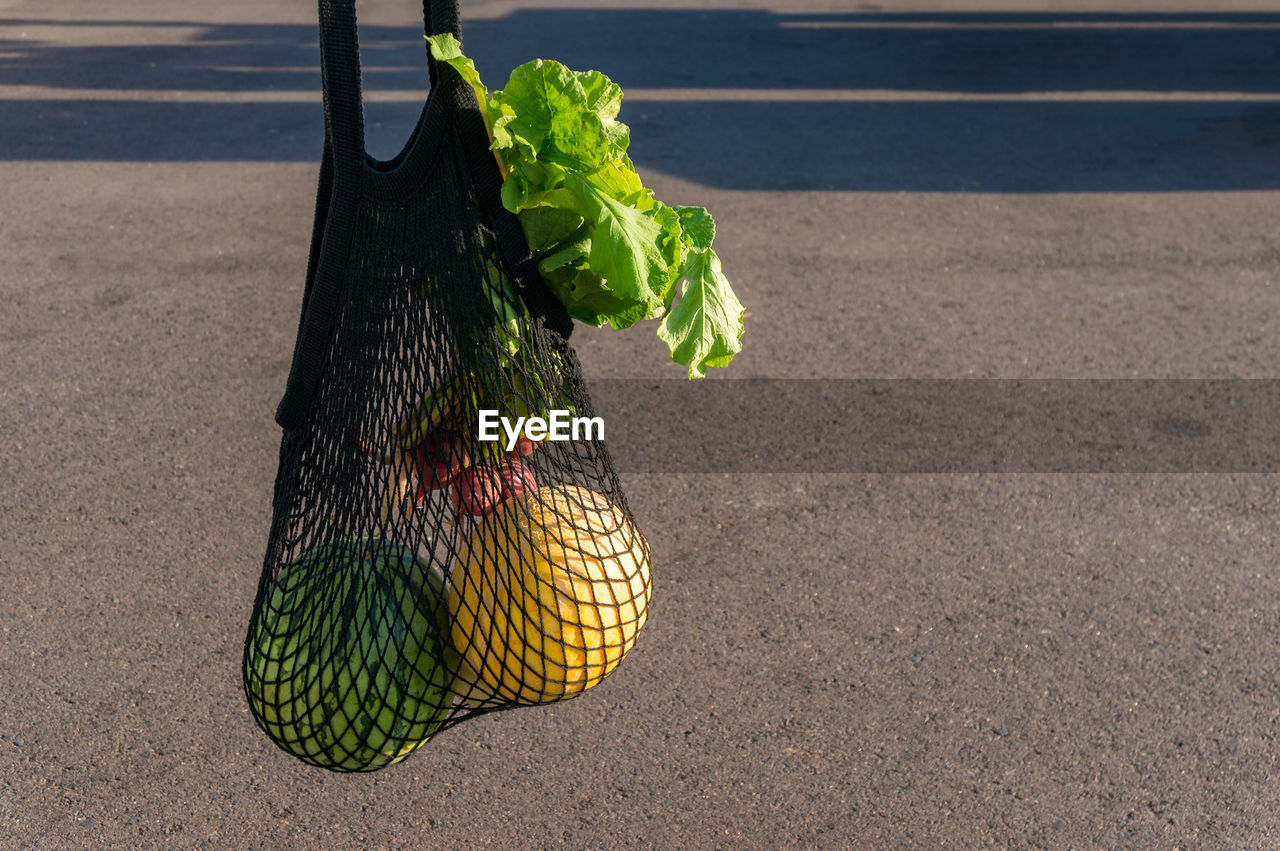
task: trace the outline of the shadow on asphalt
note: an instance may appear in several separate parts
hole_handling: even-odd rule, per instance
[[[500,19],[463,22],[467,47],[492,85],[502,84],[507,69],[534,56],[553,56],[573,67],[602,69],[630,92],[621,118],[634,126],[632,154],[639,165],[719,188],[753,190],[993,191],[1008,192],[1280,189],[1280,101],[1280,54],[1280,14],[781,14],[758,10],[722,11],[526,9]],[[0,157],[11,160],[194,161],[318,161],[320,132],[318,56],[315,26],[16,21],[5,26],[200,27],[200,35],[188,44],[72,46],[0,39],[0,84],[103,90],[104,99],[0,99]],[[420,35],[410,28],[361,27],[366,88],[394,101],[368,103],[369,150],[389,158],[417,118],[418,104],[393,94],[422,91],[426,79]],[[188,102],[145,100],[145,92],[183,91]],[[263,102],[260,92],[285,93],[283,102]]]

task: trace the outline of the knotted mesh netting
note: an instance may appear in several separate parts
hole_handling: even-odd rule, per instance
[[[253,716],[274,742],[308,763],[339,771],[373,770],[397,762],[446,727],[481,712],[571,698],[603,680],[632,646],[645,619],[650,590],[647,547],[634,524],[602,440],[576,355],[566,340],[572,323],[541,282],[516,220],[499,203],[500,178],[472,92],[447,66],[431,67],[432,90],[411,138],[396,159],[379,163],[365,154],[353,0],[320,0],[320,26],[326,133],[302,316],[288,387],[276,416],[283,432],[266,557],[245,643],[243,681]],[[560,420],[569,439],[480,438],[481,412],[492,418]],[[425,2],[427,32],[458,32],[456,2]]]

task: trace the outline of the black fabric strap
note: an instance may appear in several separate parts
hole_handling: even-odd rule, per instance
[[[461,41],[461,30],[457,0],[424,0],[424,30],[427,35],[436,35],[450,32]],[[438,74],[437,63],[431,55],[429,45],[426,46],[430,84],[434,87],[438,85]]]
[[[501,176],[491,153],[482,142],[489,137],[470,86],[462,82],[451,68],[440,69],[427,48],[428,68],[433,91],[444,87],[457,101],[451,111],[475,179],[484,217],[494,232],[507,265],[517,275],[521,296],[533,314],[541,318],[546,326],[567,339],[572,331],[572,320],[561,303],[543,283],[516,217],[503,207],[500,200]],[[338,175],[355,174],[363,167],[365,157],[360,62],[353,0],[320,0],[322,74],[325,92],[326,123]],[[461,41],[461,30],[457,0],[423,0],[424,29],[427,35],[451,33]]]
[[[335,168],[340,175],[355,175],[364,162],[363,114],[360,67],[356,31],[354,0],[319,0],[320,56],[326,135],[333,152]]]
[[[373,191],[365,147],[360,63],[354,0],[319,0],[320,46],[326,136],[313,240],[298,336],[286,390],[276,412],[276,422],[289,432],[301,426],[319,381],[344,290],[343,278],[354,232],[354,224],[364,193]],[[417,143],[439,131],[432,116],[444,119],[466,155],[484,220],[493,231],[502,257],[514,277],[522,300],[542,325],[567,340],[574,325],[565,308],[544,283],[529,250],[517,218],[501,205],[501,175],[487,143],[488,134],[472,90],[449,65],[432,60],[428,47],[427,57],[432,86],[430,98],[440,109],[424,109],[412,141],[390,165],[419,165],[430,148]],[[451,33],[461,39],[457,0],[424,0],[424,29],[427,34]],[[393,184],[393,173],[379,175]]]
[[[354,0],[319,0],[320,51],[326,131],[333,148],[336,168],[339,174],[356,174],[363,165],[365,157],[361,70]],[[423,0],[424,33],[428,35],[451,33],[460,40],[461,34],[457,0]],[[436,85],[438,78],[436,63],[427,47],[428,70],[432,87]]]
[[[352,236],[354,219],[360,198],[366,160],[360,62],[354,0],[318,0],[321,78],[323,90],[325,138],[315,223],[299,329],[286,390],[276,410],[275,421],[287,431],[300,427],[319,380],[333,323],[340,306],[343,268]],[[423,0],[424,33],[449,32],[460,38],[457,0]],[[428,67],[434,85],[438,73],[428,51]]]

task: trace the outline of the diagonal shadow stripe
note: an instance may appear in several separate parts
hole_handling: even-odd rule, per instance
[[[631,154],[639,166],[723,189],[773,191],[1089,192],[1266,190],[1280,188],[1280,110],[1277,105],[1226,101],[1121,103],[1016,101],[910,102],[771,102],[627,101],[622,117],[633,125]],[[22,100],[21,122],[0,122],[0,152],[8,160],[186,161],[317,161],[324,127],[319,103],[152,102],[103,100]],[[396,149],[399,131],[418,115],[416,103],[369,103],[367,109],[370,151],[385,154]]]
[[[589,390],[618,468],[629,472],[776,473],[1061,473],[1274,472],[1280,469],[1280,382],[1273,380],[1139,380],[1117,379],[1028,380],[947,379],[849,380],[728,379],[709,381],[616,379],[590,381]]]
[[[628,97],[622,117],[634,126],[632,155],[640,166],[706,185],[743,190],[991,191],[997,192],[1257,190],[1280,187],[1280,104],[1265,99],[1280,96],[1280,14],[1197,14],[787,15],[763,11],[524,9],[499,19],[466,21],[464,36],[482,69],[506,69],[534,55],[554,55],[574,66],[604,68],[627,89],[653,98]],[[169,44],[27,43],[8,25],[0,34],[0,160],[316,161],[321,132],[314,25],[208,25],[186,42]],[[395,151],[416,117],[425,75],[420,35],[409,27],[362,27],[371,152],[384,157]],[[26,21],[54,33],[100,24]],[[105,97],[66,97],[66,91],[98,91]],[[661,45],[663,61],[655,61],[647,45]],[[301,100],[261,101],[293,92]],[[145,100],[119,96],[132,91],[150,93]],[[1089,92],[1086,98],[1063,99],[1062,93]],[[491,82],[502,83],[502,73],[485,71]],[[47,86],[64,95],[40,97]]]

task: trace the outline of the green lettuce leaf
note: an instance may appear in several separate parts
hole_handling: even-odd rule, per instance
[[[460,42],[451,34],[427,36],[432,55],[439,61],[445,61],[458,72],[462,79],[472,87],[487,123],[490,127],[502,114],[489,100],[487,89],[482,82],[472,60],[462,54]]]
[[[706,367],[724,367],[741,348],[744,309],[724,277],[718,255],[709,250],[691,254],[681,296],[660,323],[657,334],[669,345],[674,361],[687,365],[690,378],[705,376]]]
[[[535,60],[514,70],[506,86],[496,98],[510,118],[502,124],[504,132],[530,148],[534,159],[551,162],[575,172],[590,172],[623,153],[605,126],[614,123],[621,102],[622,90],[598,72],[575,72],[554,61]],[[500,150],[508,139],[495,136],[495,144]]]
[[[453,67],[476,92],[504,178],[501,194],[502,205],[517,215],[544,280],[574,318],[593,325],[621,329],[648,318],[661,320],[657,331],[676,362],[687,365],[690,378],[704,376],[707,367],[724,367],[741,348],[743,310],[711,249],[715,234],[714,220],[703,207],[665,206],[644,186],[627,152],[630,129],[618,120],[623,90],[598,71],[577,72],[551,60],[533,60],[514,69],[504,89],[489,92],[453,35],[429,36],[431,55]]]
[[[694,251],[702,252],[710,250],[715,236],[715,222],[705,208],[688,206],[676,206],[672,208],[678,216],[684,236]]]
[[[615,295],[646,306],[646,318],[657,318],[663,310],[671,264],[664,250],[664,229],[658,217],[639,210],[605,194],[584,192],[582,196],[586,209],[594,208],[595,217],[586,219],[593,222],[591,247],[587,258],[590,269],[604,281]]]
[[[547,206],[537,206],[527,210],[520,219],[530,250],[541,251],[548,248],[555,248],[558,244],[578,236],[584,223],[583,217],[579,215],[572,209]]]

